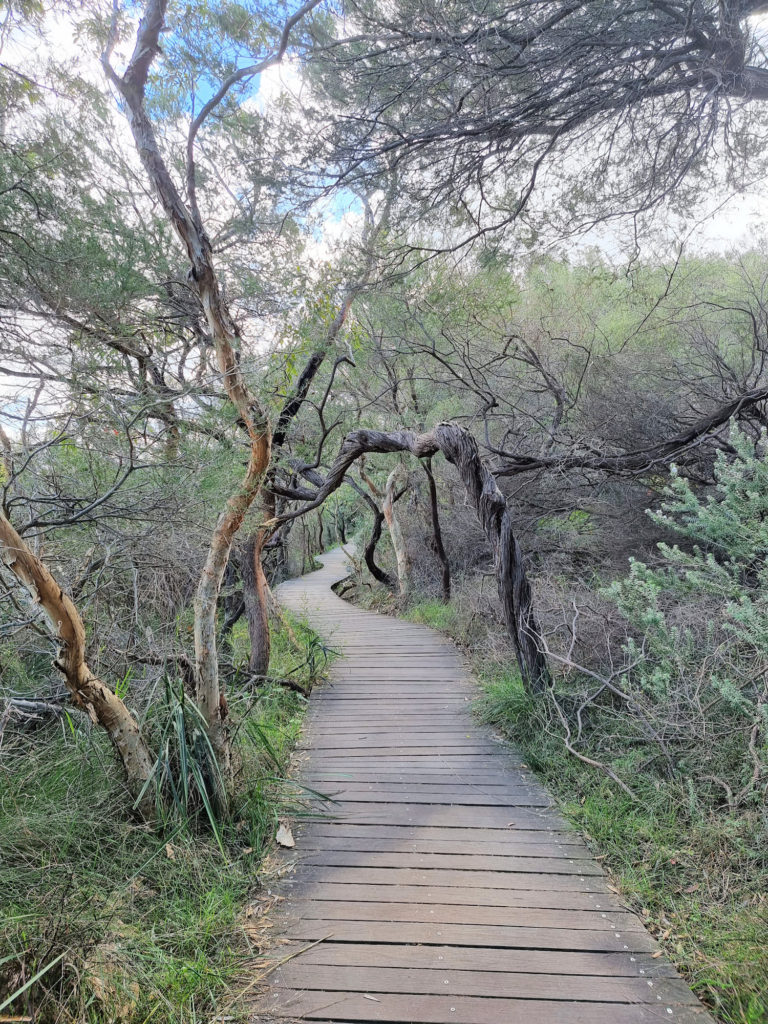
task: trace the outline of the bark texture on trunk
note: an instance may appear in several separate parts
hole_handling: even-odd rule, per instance
[[[247,512],[257,495],[270,460],[271,438],[266,417],[255,398],[250,392],[241,373],[233,343],[235,336],[229,324],[229,318],[221,302],[218,286],[211,265],[208,283],[199,291],[216,347],[217,359],[227,393],[248,433],[250,442],[249,460],[245,475],[220,515],[212,536],[195,597],[195,649],[197,684],[197,702],[206,721],[211,742],[222,769],[227,776],[230,770],[230,760],[228,734],[226,725],[227,707],[219,685],[216,619],[219,595],[233,541]]]
[[[261,500],[263,516],[262,521],[274,520],[276,512],[275,491],[276,463],[286,442],[289,429],[305,401],[315,377],[333,348],[346,322],[354,299],[363,288],[370,272],[372,257],[370,252],[364,274],[360,281],[351,283],[345,293],[322,341],[310,355],[298,379],[294,390],[281,409],[271,439],[271,456],[273,464],[264,477]],[[269,589],[261,560],[265,546],[275,531],[274,528],[265,530],[260,527],[247,539],[243,573],[245,603],[251,648],[249,667],[253,674],[266,675],[268,671],[271,642],[269,630],[269,610],[265,595]],[[320,515],[320,544],[322,545],[323,523]],[[250,554],[251,551],[258,551],[258,564]],[[371,233],[367,232],[365,238],[370,238]]]
[[[396,559],[399,591],[402,597],[409,593],[411,570],[411,561],[400,523],[394,508],[395,502],[407,485],[406,475],[402,466],[398,465],[389,475],[385,487],[382,510],[389,532]]]
[[[258,531],[249,537],[244,547],[241,567],[243,582],[243,592],[251,646],[249,661],[249,670],[252,675],[266,676],[269,670],[270,650],[269,611],[268,586],[262,563],[263,549],[268,535],[263,531]]]
[[[368,504],[373,516],[373,523],[371,533],[363,553],[365,564],[373,577],[393,592],[397,590],[398,582],[375,562],[375,551],[381,537],[384,520],[384,514],[370,495],[351,478],[347,478],[347,482],[354,490]],[[373,486],[367,481],[369,488]]]
[[[552,682],[547,663],[539,641],[540,634],[534,610],[532,594],[521,550],[514,533],[511,513],[493,475],[480,456],[476,441],[469,432],[457,424],[443,422],[428,433],[420,434],[405,430],[388,433],[370,430],[356,430],[347,435],[325,480],[311,503],[296,514],[303,514],[322,503],[343,481],[348,468],[362,455],[373,452],[384,453],[409,452],[418,458],[432,457],[440,450],[457,469],[493,551],[498,589],[507,630],[514,644],[524,685],[530,693],[540,693]]]
[[[451,593],[451,582],[450,563],[444,547],[439,516],[439,510],[436,485],[431,463],[431,458],[426,458],[422,464],[427,477],[430,503],[430,510],[432,529],[432,547],[440,562],[442,570],[441,577],[442,598],[445,604],[450,601]]]
[[[369,571],[373,577],[393,591],[397,590],[397,581],[393,579],[391,575],[379,567],[375,560],[375,553],[377,545],[381,537],[384,520],[384,513],[377,509],[374,514],[372,530],[364,551],[364,560]]]
[[[105,729],[122,762],[130,792],[136,800],[153,773],[154,759],[142,737],[137,723],[121,699],[93,674],[86,661],[86,640],[83,622],[71,598],[65,594],[47,567],[30,549],[0,509],[0,548],[3,563],[26,588],[34,601],[43,609],[59,645],[55,667],[61,672],[76,707],[88,714],[92,721]],[[145,818],[151,818],[154,810],[152,793],[147,790],[139,805],[139,810]]]

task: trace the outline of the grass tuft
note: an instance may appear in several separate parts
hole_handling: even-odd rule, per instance
[[[631,778],[637,801],[632,801],[607,778],[569,756],[543,708],[525,694],[516,669],[486,662],[476,665],[476,675],[484,690],[476,705],[481,718],[506,734],[558,799],[562,812],[582,832],[609,872],[623,899],[639,914],[698,994],[726,1024],[763,1024],[768,1018],[768,840],[766,823],[758,807],[733,816],[694,797],[684,778],[663,778],[653,772],[638,770],[639,757],[627,755],[626,764],[611,762],[616,772]]]

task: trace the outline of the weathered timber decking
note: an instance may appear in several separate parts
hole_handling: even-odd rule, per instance
[[[329,587],[346,575],[344,554],[338,549],[323,557],[324,568],[280,586],[280,602],[306,617],[344,656],[334,663],[331,680],[312,695],[303,742],[302,783],[338,801],[316,804],[317,816],[296,827],[295,869],[281,887],[285,900],[274,929],[288,941],[275,952],[281,958],[316,943],[271,974],[254,1019],[445,1024],[645,1024],[662,1021],[711,1024],[711,1019],[636,917],[620,905],[578,834],[552,809],[549,796],[515,755],[470,717],[472,688],[456,649],[431,630],[357,609],[337,597]]]

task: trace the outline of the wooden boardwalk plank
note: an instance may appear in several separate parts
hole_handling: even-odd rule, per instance
[[[304,952],[291,963],[301,965],[379,967],[443,971],[452,970],[510,973],[532,973],[560,976],[597,976],[639,978],[647,981],[665,977],[677,977],[669,962],[648,954],[601,952],[490,949],[449,946],[378,945],[373,943],[354,944],[336,942],[332,938]],[[289,944],[280,949],[287,956],[296,956],[304,947]]]
[[[571,875],[601,875],[599,867],[589,860],[575,861],[568,858],[511,856],[485,856],[477,854],[439,854],[419,852],[397,851],[390,852],[329,849],[313,850],[306,844],[303,848],[306,852],[302,858],[302,864],[340,867],[345,866],[360,867],[363,863],[367,867],[439,869],[526,873],[538,872]]]
[[[568,890],[504,889],[468,888],[432,885],[426,888],[406,885],[393,886],[305,879],[302,871],[296,879],[287,882],[284,891],[296,898],[310,898],[314,900],[363,901],[381,903],[405,901],[431,906],[438,904],[451,904],[474,907],[483,906],[546,909],[583,909],[591,911],[615,910],[615,904],[606,902],[597,894]],[[382,920],[387,918],[386,908],[382,908]]]
[[[695,1005],[695,997],[682,981],[674,978],[651,980],[640,978],[605,977],[588,975],[551,977],[543,974],[513,973],[498,973],[483,971],[397,969],[372,967],[316,966],[300,963],[281,968],[275,979],[281,986],[292,989],[387,993],[486,996],[491,993],[497,998],[520,999],[559,999],[593,1001],[655,1003],[659,1001]]]
[[[423,1022],[427,1024],[452,1024],[455,1020],[465,1024],[658,1024],[663,1019],[679,1024],[699,1024],[707,1018],[702,1008],[683,1004],[668,1005],[587,1001],[569,1001],[490,998],[451,996],[384,994],[371,998],[369,993],[350,993],[326,991],[293,991],[276,987],[273,991],[273,1005],[269,1007],[273,1014],[315,1021],[351,1022],[376,1021],[388,1024],[392,1022]]]
[[[623,931],[633,930],[647,933],[635,916],[627,911],[613,911],[609,914],[597,911],[550,909],[511,908],[494,906],[472,906],[434,903],[422,904],[414,902],[397,903],[391,902],[384,908],[380,903],[344,901],[332,901],[305,898],[293,902],[290,909],[292,915],[307,919],[362,921],[373,920],[399,921],[413,923],[502,925],[506,927],[519,927],[523,926],[577,929]]]
[[[308,1020],[328,1024],[648,1024],[663,1021],[712,1023],[636,916],[619,903],[581,837],[553,810],[551,797],[517,756],[470,716],[473,688],[456,649],[428,629],[354,608],[337,598],[329,586],[345,575],[343,552],[323,556],[324,569],[280,586],[280,601],[302,612],[343,656],[333,664],[330,682],[313,693],[297,760],[299,772],[293,794],[302,815],[295,823],[296,849],[283,853],[286,873],[278,890],[285,898],[272,928],[284,937],[275,954],[284,961],[259,997],[254,1021]]]

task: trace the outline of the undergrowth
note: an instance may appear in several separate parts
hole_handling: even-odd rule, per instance
[[[624,900],[639,914],[700,997],[725,1024],[763,1024],[768,1018],[768,834],[764,807],[756,802],[733,813],[711,800],[708,791],[698,791],[682,773],[669,778],[653,768],[653,752],[640,750],[627,727],[626,758],[611,765],[631,781],[636,800],[629,799],[608,777],[570,756],[547,701],[526,696],[517,672],[508,661],[487,656],[474,658],[474,673],[483,691],[475,706],[480,716],[508,737],[557,798],[563,813],[585,836]],[[445,632],[461,643],[467,639],[467,621],[455,606],[431,601],[413,603],[406,613],[409,618]],[[621,716],[612,715],[604,727],[612,733],[612,749],[622,748]]]
[[[4,736],[0,774],[0,1003],[45,969],[49,968],[2,1012],[41,1024],[68,1022],[102,1024],[191,1024],[210,1019],[220,997],[254,952],[240,923],[243,906],[257,885],[259,867],[289,796],[281,780],[301,724],[305,700],[299,694],[273,683],[252,692],[229,693],[233,717],[240,724],[236,746],[239,767],[233,811],[212,830],[204,815],[193,820],[170,814],[161,830],[131,823],[119,784],[113,781],[114,755],[100,731],[76,724],[76,720]],[[298,622],[274,630],[270,673],[309,685],[318,660],[306,655],[316,647],[314,635]],[[239,625],[234,644],[244,643]]]

